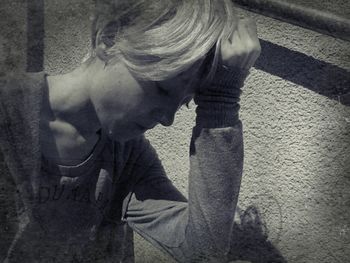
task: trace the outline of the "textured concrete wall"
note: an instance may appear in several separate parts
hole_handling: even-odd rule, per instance
[[[263,55],[271,60],[272,65],[284,65],[279,70],[285,73],[284,78],[253,68],[245,86],[241,102],[241,117],[244,125],[245,145],[245,165],[239,204],[242,210],[251,205],[257,206],[267,227],[269,239],[277,247],[288,262],[347,262],[350,256],[350,108],[328,98],[292,81],[296,79],[302,80],[306,83],[315,77],[307,71],[309,60],[299,62],[306,65],[296,71],[289,67],[288,57],[269,53]],[[57,0],[45,0],[45,70],[51,73],[60,73],[69,71],[79,63],[87,52],[89,47],[90,17],[92,10],[92,0],[61,1]],[[256,19],[260,38],[287,48],[291,54],[305,54],[317,60],[335,65],[350,72],[350,47],[349,43],[265,17],[241,11],[242,15],[252,16]],[[146,134],[157,150],[169,176],[183,193],[187,194],[187,176],[189,168],[188,151],[191,130],[194,120],[194,104],[188,109],[182,109],[178,112],[174,125],[168,128],[158,127]],[[0,12],[1,32],[0,47],[0,57],[10,57],[3,63],[18,68],[24,67],[25,33],[25,7],[22,1],[2,0]],[[137,262],[173,262],[170,258],[158,251],[136,235],[135,253]],[[322,87],[323,83],[313,84]]]

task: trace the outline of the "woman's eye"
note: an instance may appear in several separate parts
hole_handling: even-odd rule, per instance
[[[165,89],[158,83],[156,82],[155,84],[158,92],[159,92],[160,95],[164,95],[165,96],[169,94],[169,92]]]

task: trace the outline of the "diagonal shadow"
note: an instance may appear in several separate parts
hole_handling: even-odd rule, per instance
[[[319,60],[296,51],[293,51],[284,47],[264,40],[260,40],[262,51],[258,60],[256,61],[255,68],[266,72],[307,88],[317,93],[338,101],[346,106],[350,106],[350,73],[344,69],[326,62]]]

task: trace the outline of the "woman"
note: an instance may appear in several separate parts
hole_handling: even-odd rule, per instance
[[[92,36],[93,52],[86,62],[66,75],[49,76],[44,73],[16,76],[15,80],[8,78],[1,82],[1,148],[17,187],[19,228],[6,257],[7,262],[54,262],[133,262],[131,232],[129,227],[180,262],[226,261],[231,242],[235,237],[231,235],[242,173],[243,153],[242,126],[238,116],[240,89],[249,69],[258,57],[260,48],[254,23],[248,20],[238,21],[230,0],[182,1],[114,1],[102,0],[97,4]],[[142,133],[158,124],[168,126],[173,123],[175,112],[193,98],[197,105],[195,126],[193,130],[191,147],[188,201],[169,181],[153,148]]]

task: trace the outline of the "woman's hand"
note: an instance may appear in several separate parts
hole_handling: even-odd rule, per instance
[[[238,25],[236,31],[233,32],[229,39],[221,43],[221,62],[223,66],[230,68],[234,67],[245,70],[249,70],[254,64],[256,60],[260,56],[261,48],[257,34],[257,30],[255,21],[249,18],[245,18],[238,21]]]
[[[210,84],[197,91],[194,97],[194,101],[198,106],[196,110],[197,115],[196,120],[197,127],[208,128],[233,127],[239,123],[239,105],[241,89],[248,74],[248,71],[253,65],[260,54],[261,49],[257,35],[256,25],[254,21],[249,18],[240,20],[236,31],[233,32],[229,39],[220,43],[219,65]]]

